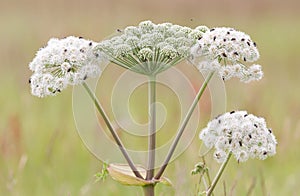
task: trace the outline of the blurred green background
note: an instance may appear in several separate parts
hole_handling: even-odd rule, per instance
[[[82,36],[95,41],[99,41],[128,25],[135,25],[144,20],[151,20],[156,23],[170,22],[193,27],[200,25],[215,26],[230,26],[250,34],[253,40],[257,42],[261,57],[258,63],[263,65],[265,76],[261,81],[245,85],[234,80],[226,82],[228,110],[245,109],[260,116],[264,116],[278,139],[277,155],[264,161],[251,160],[241,164],[231,161],[224,176],[227,192],[233,195],[245,195],[251,185],[255,184],[252,195],[298,195],[300,191],[299,145],[300,139],[300,66],[299,62],[300,42],[300,1],[260,0],[247,1],[243,0],[206,1],[194,0],[141,1],[135,0],[86,0],[49,1],[39,0],[0,0],[0,81],[0,195],[142,195],[141,189],[134,187],[124,187],[109,178],[104,182],[95,182],[94,174],[101,170],[101,162],[86,149],[76,131],[72,113],[72,87],[56,97],[41,99],[31,96],[28,80],[31,74],[28,65],[39,48],[46,44],[51,37],[64,37],[70,35]],[[196,138],[189,149],[168,167],[166,174],[173,182],[174,188],[158,186],[157,195],[194,195],[197,178],[189,174],[195,163],[199,161],[198,153],[200,142]],[[104,74],[109,82],[110,76],[122,73],[122,69],[110,64]],[[203,120],[199,132],[210,117],[205,115],[207,98],[201,101]],[[196,77],[191,80],[197,89],[200,85],[202,78]],[[216,195],[222,195],[222,185],[218,184]],[[188,73],[197,70],[178,66]],[[212,174],[216,171],[217,165],[212,162]]]

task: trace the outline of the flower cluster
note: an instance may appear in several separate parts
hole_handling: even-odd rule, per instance
[[[82,83],[86,78],[97,76],[100,72],[99,63],[101,63],[103,59],[97,54],[93,50],[96,44],[95,42],[71,36],[63,39],[59,39],[53,38],[49,40],[47,46],[39,50],[33,60],[29,65],[29,67],[34,73],[29,80],[31,87],[32,94],[39,97],[44,97],[50,95],[55,95],[67,87],[67,85],[74,85]]]
[[[97,49],[107,55],[110,60],[116,64],[139,73],[147,75],[159,73],[160,72],[175,64],[190,55],[190,49],[208,28],[204,26],[200,26],[194,29],[169,23],[155,24],[150,21],[143,21],[137,26],[128,26],[123,31],[119,30],[119,34],[111,38],[100,43],[97,47]]]
[[[245,82],[249,82],[253,80],[258,80],[262,78],[263,74],[262,70],[260,65],[254,65],[247,67],[244,63],[257,61],[259,57],[259,53],[256,46],[256,43],[251,40],[250,36],[242,32],[229,28],[222,27],[220,28],[215,28],[211,29],[202,35],[199,41],[193,47],[191,51],[194,58],[193,60],[197,59],[197,57],[201,57],[200,63],[198,63],[198,70],[204,70],[217,71],[220,76],[225,80],[235,77],[240,78],[241,81]]]
[[[207,127],[203,129],[199,136],[200,138],[208,148],[215,147],[214,158],[219,162],[223,162],[226,158],[228,153],[232,152],[235,157],[239,162],[243,162],[251,158],[257,158],[263,160],[270,156],[274,155],[276,152],[276,146],[277,142],[271,130],[266,127],[266,123],[264,119],[247,113],[246,111],[232,111],[217,117],[208,123]]]

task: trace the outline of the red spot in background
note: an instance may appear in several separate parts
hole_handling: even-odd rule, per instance
[[[0,154],[4,157],[11,157],[15,156],[19,157],[21,155],[22,151],[21,139],[22,137],[21,130],[21,124],[19,118],[19,116],[15,115],[13,115],[9,117],[8,121],[7,126],[4,130],[0,136]]]

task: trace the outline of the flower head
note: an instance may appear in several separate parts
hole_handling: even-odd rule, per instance
[[[229,28],[222,27],[220,28],[214,28],[209,31],[203,34],[199,41],[193,46],[191,52],[194,58],[193,60],[198,64],[198,70],[204,70],[217,71],[220,76],[225,80],[235,77],[240,78],[241,81],[245,82],[249,82],[253,80],[258,80],[262,78],[263,74],[261,66],[257,65],[253,65],[249,67],[246,66],[245,63],[257,61],[259,57],[259,53],[256,46],[256,43],[251,40],[250,36],[242,32]],[[197,57],[201,57],[201,62],[196,62]]]
[[[131,26],[127,27],[117,35],[100,43],[97,47],[98,50],[106,55],[110,60],[110,61],[127,69],[146,75],[156,74],[166,69],[182,60],[190,55],[190,49],[208,28],[204,26],[197,27],[196,29],[193,29],[169,23],[155,24],[150,21],[143,21],[137,26]]]
[[[39,97],[44,97],[48,95],[55,95],[67,87],[67,85],[74,85],[82,83],[86,79],[90,77],[96,77],[101,71],[98,64],[104,59],[99,56],[100,55],[95,53],[93,49],[96,44],[95,42],[71,36],[63,39],[59,39],[53,38],[49,40],[47,46],[39,50],[33,60],[29,65],[29,68],[34,72],[30,79],[32,94]]]
[[[203,129],[199,136],[200,138],[208,148],[215,147],[214,157],[218,162],[222,162],[225,160],[228,153],[232,152],[235,157],[239,162],[243,162],[251,158],[257,158],[263,160],[270,156],[274,155],[276,152],[276,146],[277,142],[271,130],[266,127],[266,123],[264,119],[260,117],[257,117],[244,111],[232,111],[217,117],[208,123],[207,127]]]

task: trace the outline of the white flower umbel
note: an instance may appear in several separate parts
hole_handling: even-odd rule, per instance
[[[39,97],[44,97],[50,95],[55,95],[67,87],[67,85],[74,85],[82,83],[86,79],[90,77],[96,77],[101,72],[99,65],[104,59],[94,52],[95,42],[71,36],[63,39],[59,39],[53,38],[49,40],[47,46],[39,50],[33,60],[29,65],[29,68],[34,72],[29,81],[31,86],[32,94]]]
[[[240,78],[241,81],[245,82],[249,82],[253,80],[259,80],[263,77],[263,73],[260,65],[255,64],[249,67],[245,64],[258,60],[259,56],[259,53],[256,46],[256,43],[251,40],[250,36],[242,32],[229,28],[222,27],[220,28],[215,28],[211,29],[202,35],[198,42],[193,46],[191,52],[193,56],[192,62],[197,64],[199,70],[204,70],[215,71],[225,80],[235,77]],[[200,58],[200,62],[198,61]]]
[[[173,65],[174,65],[190,55],[190,49],[202,35],[205,32],[210,29],[204,26],[200,26],[194,29],[169,23],[155,24],[150,21],[143,21],[137,26],[128,26],[123,31],[119,30],[118,34],[110,39],[101,42],[97,47],[98,50],[108,56],[111,61],[112,62],[125,68],[146,75],[154,75],[165,70]]]
[[[207,127],[203,129],[199,136],[200,138],[208,148],[215,148],[214,157],[218,162],[222,162],[226,160],[227,154],[231,152],[239,162],[243,162],[251,158],[257,158],[263,160],[270,156],[274,155],[276,152],[276,146],[277,142],[271,130],[266,127],[265,119],[249,114],[245,111],[232,111],[217,117],[208,123]]]

